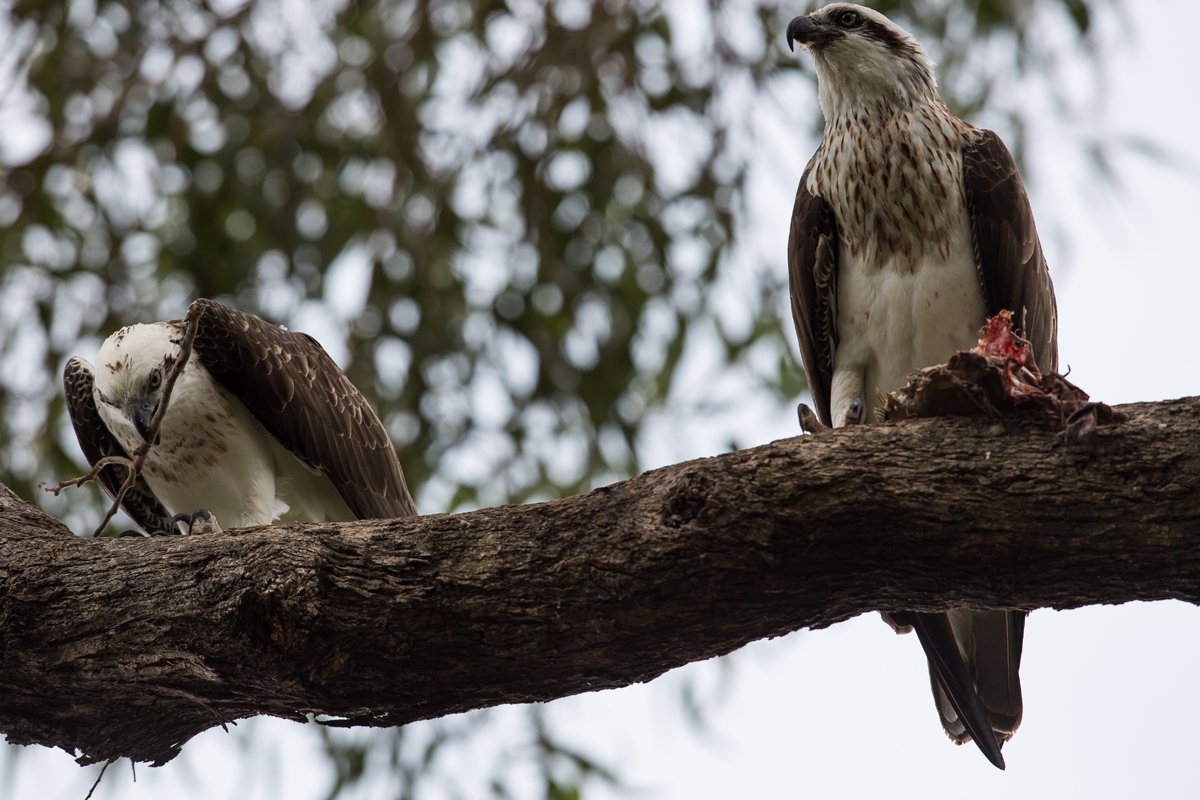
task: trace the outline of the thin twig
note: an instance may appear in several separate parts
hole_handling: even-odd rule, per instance
[[[161,398],[149,425],[148,437],[139,447],[133,457],[129,472],[107,513],[93,533],[93,537],[99,536],[120,507],[126,494],[136,484],[150,449],[158,438],[163,419],[169,404],[174,385],[190,357],[192,346],[198,327],[198,317],[194,316],[189,309],[187,326],[171,369],[165,378]]]
[[[115,759],[111,759],[105,762],[91,788],[84,799],[85,800],[91,800],[93,794],[100,783],[103,776],[110,765],[114,763]]]
[[[53,486],[48,485],[44,482],[38,484],[40,489],[58,496],[65,489],[83,485],[97,478],[102,469],[108,466],[122,466],[129,470],[133,465],[133,460],[125,456],[105,456],[95,462],[91,470],[83,475],[73,479],[65,480]]]
[[[144,465],[153,442],[157,441],[161,427],[175,383],[190,357],[194,340],[198,329],[199,315],[189,308],[184,335],[179,342],[179,350],[164,380],[160,401],[150,422],[147,440],[142,443],[131,457],[107,456],[97,461],[85,475],[64,481],[53,487],[42,484],[41,488],[56,495],[66,488],[82,485],[96,479],[103,468],[110,466],[124,466],[127,470],[127,475],[106,514],[91,536],[96,537],[100,535],[119,509],[128,491],[134,487]]]

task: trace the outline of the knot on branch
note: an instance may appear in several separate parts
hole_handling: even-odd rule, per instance
[[[275,649],[283,645],[285,610],[277,598],[250,589],[242,593],[236,602],[235,621],[236,627],[249,643],[260,649]]]
[[[699,473],[689,471],[681,475],[677,481],[667,491],[663,502],[660,520],[665,527],[679,528],[701,520],[707,503],[706,499],[710,493],[710,481]]]

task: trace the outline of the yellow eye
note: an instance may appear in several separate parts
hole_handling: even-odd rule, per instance
[[[150,371],[148,378],[148,385],[151,390],[155,390],[160,387],[162,380],[161,371],[156,368]]]
[[[848,28],[856,27],[861,21],[861,17],[858,12],[849,10],[841,13],[838,18],[839,25]]]

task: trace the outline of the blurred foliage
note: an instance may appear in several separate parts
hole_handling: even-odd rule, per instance
[[[495,721],[485,714],[465,714],[412,726],[380,735],[376,732],[320,729],[326,749],[335,765],[336,778],[325,798],[329,800],[355,792],[368,772],[368,763],[387,770],[394,779],[396,800],[415,800],[431,789],[439,796],[471,798],[489,796],[495,800],[539,797],[549,800],[579,800],[589,783],[603,784],[615,790],[622,787],[618,776],[586,754],[566,744],[547,718],[543,705],[531,705],[519,733],[490,726],[491,737],[505,742],[493,752],[473,751],[473,769],[464,770],[450,753],[454,748],[469,748],[471,739],[478,736]],[[366,796],[378,796],[369,790]]]
[[[399,0],[211,0],[75,1],[63,4],[15,2],[0,23],[0,480],[83,531],[100,516],[96,491],[52,499],[35,490],[36,481],[73,474],[81,465],[57,386],[67,355],[93,355],[104,335],[129,322],[179,317],[194,296],[215,297],[297,328],[315,330],[381,412],[423,512],[565,495],[630,474],[642,467],[639,435],[656,410],[704,425],[706,393],[673,391],[689,344],[703,337],[714,352],[715,371],[743,369],[746,388],[790,399],[803,388],[785,315],[784,234],[757,242],[749,186],[756,175],[794,188],[820,127],[809,62],[782,45],[785,23],[805,8],[768,0],[650,2]],[[1114,0],[889,0],[873,4],[911,29],[935,53],[947,99],[968,116],[984,109],[1018,152],[1030,119],[1024,92],[1036,85],[1065,116],[1070,102],[1060,86],[1064,48],[1099,61],[1094,17]],[[330,745],[341,787],[355,783],[375,745]],[[573,797],[584,776],[600,773],[581,756],[576,772],[547,772],[546,797]],[[786,147],[771,142],[767,129],[787,131]]]

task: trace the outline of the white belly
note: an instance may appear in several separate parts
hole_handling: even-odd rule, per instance
[[[225,529],[267,524],[276,520],[291,521],[347,520],[355,518],[327,478],[310,470],[272,438],[237,399],[215,384],[204,369],[189,365],[176,389],[162,426],[160,443],[150,450],[142,476],[169,514],[190,513],[198,508],[208,509]],[[109,429],[130,454],[142,443],[140,437],[128,419],[97,399],[97,408]]]
[[[843,248],[839,255],[837,327],[838,338],[831,392],[831,415],[835,427],[845,423],[847,410],[857,398],[866,404],[863,421],[873,421],[881,396],[903,385],[909,372],[946,361],[953,352],[973,347],[986,317],[985,303],[966,221],[945,254],[925,255],[918,269],[899,268],[894,264],[866,263]]]
[[[189,513],[202,506],[212,512],[223,527],[240,527],[270,523],[287,509],[279,502],[274,465],[271,458],[269,437],[237,401],[225,397],[232,424],[218,444],[216,436],[192,437],[169,437],[165,429],[161,446],[151,450],[146,478],[153,491],[173,513]],[[164,480],[168,473],[173,480]]]
[[[147,466],[156,465],[158,469],[148,469],[146,477],[153,491],[173,513],[190,512],[202,507],[213,513],[224,527],[242,527],[296,521],[350,520],[354,517],[327,478],[309,469],[271,437],[240,403],[222,391],[235,428],[226,439],[228,450],[213,453],[211,440],[203,445],[193,442],[192,447],[210,457],[189,458],[182,449],[171,455],[165,448],[153,448]],[[175,481],[168,483],[162,479],[166,470],[175,472]]]
[[[223,391],[197,392],[177,391],[162,424],[160,443],[150,449],[142,475],[151,490],[169,513],[190,513],[199,508],[208,509],[225,528],[267,524],[288,510],[279,500],[269,435],[256,423],[239,403]],[[141,445],[141,438],[127,418],[98,401],[97,408],[109,429],[129,453]]]

